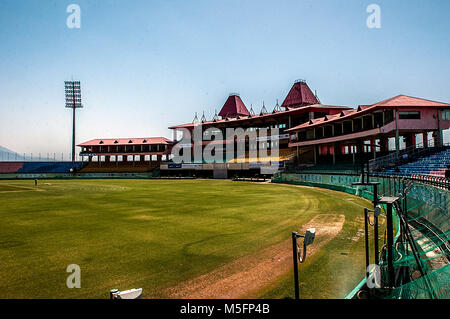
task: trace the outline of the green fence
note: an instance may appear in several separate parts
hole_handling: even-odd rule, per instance
[[[398,209],[394,209],[394,227],[396,234],[394,241],[394,268],[407,266],[410,276],[421,268],[424,274],[417,279],[411,281],[407,280],[385,294],[384,298],[404,299],[423,298],[448,298],[450,287],[449,242],[450,226],[448,211],[449,205],[449,192],[432,186],[397,178],[377,177],[372,177],[370,181],[379,182],[378,191],[379,196],[400,196],[406,194],[401,202],[403,206],[399,208],[410,227],[412,236],[420,255],[419,266],[409,245],[400,239],[400,221]],[[355,186],[351,184],[360,181],[360,176],[350,175],[302,173],[296,174],[281,173],[274,176],[272,182],[319,187],[344,192],[362,197],[373,201],[372,186]],[[365,284],[365,278],[349,295],[348,298],[353,298],[355,293]],[[386,266],[386,262],[382,257],[380,264],[382,268]]]

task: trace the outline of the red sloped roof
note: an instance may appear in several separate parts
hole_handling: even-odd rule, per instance
[[[238,95],[233,94],[228,97],[228,98],[222,108],[218,115],[222,117],[222,118],[231,117],[235,117],[241,115],[246,115],[246,116],[250,115],[250,114],[245,105],[241,99]]]
[[[387,99],[371,105],[359,105],[357,109],[349,110],[343,110],[339,117],[330,118],[328,115],[328,120],[331,122],[339,121],[339,120],[351,118],[360,114],[368,113],[373,110],[385,107],[387,108],[400,107],[450,107],[450,104],[420,98],[412,97],[404,95],[399,95],[392,98]],[[324,123],[326,116],[318,119],[303,123],[295,127],[286,130],[286,132],[294,131],[305,128],[319,125]]]
[[[286,110],[273,113],[267,113],[252,115],[245,116],[241,116],[234,118],[226,118],[218,120],[209,121],[192,123],[181,124],[181,125],[170,126],[169,129],[179,129],[186,128],[190,129],[198,125],[211,125],[236,121],[263,120],[276,117],[280,115],[298,114],[311,111],[313,112],[317,111],[326,110],[331,113],[340,114],[341,111],[349,110],[349,107],[343,106],[333,106],[329,105],[315,104],[301,107],[293,108],[287,108]]]
[[[308,86],[305,81],[298,81],[293,85],[281,106],[286,107],[294,105],[302,105],[319,104],[319,102]]]
[[[428,107],[432,107],[436,106],[438,107],[442,106],[445,107],[449,107],[450,105],[450,104],[435,101],[419,98],[403,95],[399,95],[392,98],[387,99],[372,105],[373,106],[384,106],[388,107],[399,106],[409,106]]]
[[[168,139],[163,137],[152,137],[148,138],[119,138],[115,139],[111,138],[103,139],[95,139],[76,145],[79,146],[86,146],[109,145],[150,145],[165,144],[169,144],[172,142]]]

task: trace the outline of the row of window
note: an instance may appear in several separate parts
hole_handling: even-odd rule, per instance
[[[146,145],[148,146],[143,146],[142,148],[136,147],[138,148],[132,148],[124,146],[109,148],[107,146],[101,147],[95,147],[89,148],[83,147],[81,152],[120,152],[144,152],[158,152],[166,150],[166,146],[164,145],[158,145],[152,146]]]
[[[343,121],[345,122],[336,123],[325,126],[314,128],[304,131],[300,131],[298,134],[298,140],[310,140],[343,135],[381,127],[395,120],[393,110],[387,110],[383,112],[379,112],[359,118]],[[421,111],[399,111],[399,119],[421,119]],[[450,110],[445,110],[442,114],[443,119],[447,117],[450,121]]]
[[[248,128],[248,131],[253,132],[253,131],[257,131],[262,129],[266,129],[268,130],[277,128],[279,129],[283,129],[287,128],[287,124],[283,123],[279,124],[276,124],[271,126],[263,127],[252,127]],[[205,130],[204,133],[205,136],[209,135],[220,134],[221,132],[221,130]]]
[[[116,140],[112,143],[116,144],[120,143]],[[143,143],[147,143],[147,140],[144,139],[142,142]],[[131,144],[134,142],[131,140],[129,140],[128,143]],[[100,144],[104,144],[104,143],[102,140],[98,143]]]
[[[421,118],[421,114],[420,111],[400,111],[399,114],[399,119],[419,119]]]
[[[132,156],[129,156],[119,155],[117,156],[110,156],[109,159],[110,162],[124,162],[126,157],[127,162],[133,162],[133,161],[137,162],[141,161],[141,155]],[[142,157],[144,161],[157,161],[158,159],[157,155],[146,155]],[[92,161],[95,162],[105,162],[106,160],[106,156],[92,156]],[[161,158],[163,161],[169,159],[169,155],[162,155]],[[83,161],[87,161],[83,158],[86,156],[80,155],[83,159]]]

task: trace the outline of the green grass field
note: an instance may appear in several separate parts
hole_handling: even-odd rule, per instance
[[[154,298],[165,297],[162,292],[167,288],[209,272],[240,257],[253,254],[262,249],[289,239],[291,231],[299,229],[318,214],[345,214],[345,222],[340,233],[300,266],[301,296],[305,298],[343,298],[364,276],[364,239],[359,232],[363,228],[362,207],[371,207],[368,201],[346,194],[326,190],[282,185],[206,180],[56,180],[40,181],[38,187],[31,181],[0,181],[0,298],[108,298],[109,289],[144,288],[144,297]],[[293,297],[292,274],[288,272],[259,292],[259,297],[270,298]],[[77,263],[81,268],[81,289],[66,288],[66,266]]]

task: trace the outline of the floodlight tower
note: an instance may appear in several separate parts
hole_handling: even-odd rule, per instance
[[[72,142],[72,162],[76,161],[75,160],[75,110],[78,108],[82,108],[83,106],[81,102],[81,90],[80,81],[65,81],[65,99],[66,103],[64,107],[73,109],[73,119]]]

